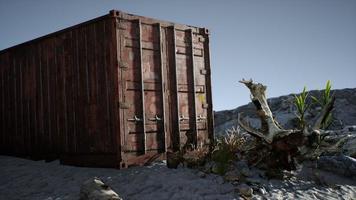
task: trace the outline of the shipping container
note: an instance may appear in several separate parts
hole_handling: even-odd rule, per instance
[[[61,163],[80,166],[115,167],[119,168],[134,165],[141,165],[153,159],[165,159],[165,153],[177,151],[188,143],[196,146],[213,144],[213,119],[209,46],[209,33],[208,29],[162,21],[113,10],[106,15],[0,51],[0,152],[4,155],[18,156],[33,159],[60,159]]]

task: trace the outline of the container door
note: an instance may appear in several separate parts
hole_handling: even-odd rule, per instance
[[[209,55],[206,50],[208,42],[206,39],[207,35],[198,33],[191,29],[181,29],[171,26],[167,39],[169,44],[170,64],[169,82],[172,99],[171,108],[172,112],[171,121],[173,127],[172,131],[173,149],[178,150],[184,147],[196,147],[205,145],[210,143],[212,129],[208,126],[213,122],[210,114],[211,108],[209,73],[210,69],[209,62]]]
[[[165,151],[165,131],[164,124],[165,118],[164,114],[165,96],[165,92],[164,79],[166,72],[162,66],[161,32],[161,28],[160,24],[145,24],[138,20],[125,20],[120,22],[120,41],[121,45],[120,65],[122,90],[120,105],[123,129],[121,129],[124,133],[121,138],[123,157],[129,163],[129,159],[145,154],[151,153],[155,154]]]

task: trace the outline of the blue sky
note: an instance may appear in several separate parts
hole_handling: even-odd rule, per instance
[[[327,80],[331,80],[335,89],[356,87],[356,0],[227,0],[223,1],[201,0],[182,0],[178,1],[160,0],[104,0],[100,1],[84,0],[71,1],[67,0],[56,1],[52,0],[0,0],[0,50],[96,17],[108,13],[112,8],[135,14],[186,24],[210,28],[211,34],[211,62],[213,82],[213,94],[214,110],[232,109],[249,102],[249,92],[243,85],[237,83],[242,78],[251,78],[268,86],[268,96],[273,97],[301,91],[305,85],[309,89],[319,89],[323,88]]]

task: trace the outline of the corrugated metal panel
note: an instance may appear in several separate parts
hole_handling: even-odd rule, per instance
[[[132,164],[135,157],[144,155],[148,153],[157,153],[177,150],[188,143],[195,145],[209,144],[213,138],[212,131],[212,109],[210,79],[210,72],[208,44],[208,32],[204,29],[197,28],[183,25],[179,25],[121,13],[117,13],[118,20],[119,54],[119,83],[120,89],[121,116],[122,133],[121,142],[123,159],[125,163]]]
[[[209,144],[213,138],[213,121],[211,96],[208,33],[203,29],[146,18],[111,10],[110,14],[16,46],[0,52],[0,121],[0,150],[2,154],[30,157],[34,159],[54,159],[60,157],[63,163],[85,166],[102,166],[121,167],[136,164],[142,164],[153,156],[169,151],[174,151],[185,145],[186,142],[194,144]]]

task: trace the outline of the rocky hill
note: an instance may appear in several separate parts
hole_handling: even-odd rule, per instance
[[[356,125],[356,87],[351,89],[345,89],[333,90],[332,93],[336,98],[333,111],[332,110],[333,120],[329,128],[335,130],[341,129],[349,125]],[[224,134],[226,129],[230,128],[237,125],[237,116],[240,114],[247,118],[251,125],[258,128],[260,125],[259,119],[255,113],[255,106],[250,102],[249,104],[230,110],[219,111],[214,113],[215,121],[215,135],[218,136]],[[268,99],[268,103],[276,119],[283,127],[288,129],[296,127],[297,119],[295,114],[296,112],[296,108],[293,103],[294,99],[294,94],[287,95]],[[312,122],[316,117],[321,109],[319,105],[312,103],[306,115],[307,121]],[[314,96],[318,97],[322,94],[323,90],[314,90],[309,92],[309,96]],[[309,97],[308,101],[310,104],[311,100]]]

